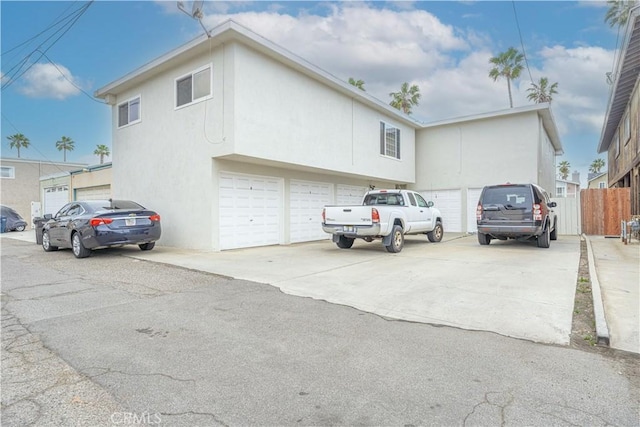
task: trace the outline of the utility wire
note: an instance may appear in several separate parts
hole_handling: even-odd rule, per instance
[[[530,70],[526,53],[524,45],[522,36],[519,22],[515,4],[515,0],[512,0],[512,4],[515,18],[516,25],[518,30],[519,37],[525,61],[526,66],[530,79],[531,82],[534,83],[534,81]]]
[[[40,55],[37,60],[33,62],[25,69],[20,72],[20,69],[2,85],[3,90],[7,88],[33,67],[47,51],[53,47],[75,24],[86,11],[93,2],[95,0],[91,0],[81,8],[78,9],[78,13],[64,30],[43,52],[39,49],[52,37],[50,37],[42,43],[21,61],[22,65],[38,51]]]
[[[60,69],[45,53],[38,50],[47,61],[53,65],[63,78],[73,86],[84,94],[91,99],[91,100],[100,104],[106,104],[105,102],[98,100],[91,95],[85,91],[66,76]]]

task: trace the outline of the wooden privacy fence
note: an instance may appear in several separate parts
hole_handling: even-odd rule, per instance
[[[581,215],[582,233],[589,235],[600,235],[621,236],[621,222],[631,220],[630,188],[611,188],[609,189],[588,189],[580,191],[581,207]]]

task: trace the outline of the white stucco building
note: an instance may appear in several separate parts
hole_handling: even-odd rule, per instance
[[[555,168],[554,153],[561,153],[561,145],[547,104],[540,105],[425,126],[373,97],[296,56],[230,20],[211,31],[211,39],[204,35],[98,90],[95,94],[113,106],[112,197],[132,199],[161,213],[163,228],[162,245],[211,250],[290,243],[327,238],[320,226],[322,205],[359,203],[363,192],[371,187],[386,188],[404,186],[422,191],[459,190],[460,201],[441,202],[439,208],[460,210],[457,218],[444,219],[451,231],[467,231],[464,199],[470,190],[491,183],[513,180],[541,183],[553,182]],[[523,161],[511,164],[515,152]],[[485,163],[477,156],[492,153]]]

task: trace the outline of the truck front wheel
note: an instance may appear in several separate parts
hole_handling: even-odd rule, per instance
[[[443,227],[441,222],[437,220],[435,227],[432,231],[427,233],[427,236],[430,242],[439,242],[442,240],[443,236]]]
[[[342,249],[348,249],[352,247],[355,239],[353,238],[349,238],[344,236],[340,236],[338,242],[336,242],[337,246]]]
[[[398,225],[395,225],[392,230],[391,243],[386,247],[387,251],[392,253],[396,253],[400,252],[403,248],[404,244],[404,235],[402,227]]]

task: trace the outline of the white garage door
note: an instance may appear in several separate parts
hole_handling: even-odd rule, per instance
[[[443,227],[445,232],[462,232],[462,217],[461,213],[462,209],[461,202],[461,190],[448,190],[418,191],[427,201],[434,201],[434,206],[440,210],[443,218]]]
[[[50,214],[55,215],[65,204],[69,202],[69,195],[68,186],[64,185],[64,186],[49,187],[44,189],[44,206],[41,214]]]
[[[477,205],[483,188],[471,188],[467,190],[467,233],[473,233],[477,232],[477,226],[476,211]]]
[[[99,186],[83,188],[79,188],[75,190],[75,200],[79,201],[86,200],[108,200],[111,196],[111,190],[110,185],[106,185],[102,186]]]
[[[290,184],[290,243],[326,239],[331,236],[322,230],[322,210],[325,205],[333,204],[333,185],[327,183],[303,181],[292,180]]]
[[[219,187],[219,219],[220,223],[219,236],[221,249],[228,249],[270,245],[280,243],[281,208],[282,204],[281,178],[221,173]]]
[[[337,188],[337,205],[360,205],[362,202],[364,193],[369,190],[367,187],[354,186],[339,184]]]

